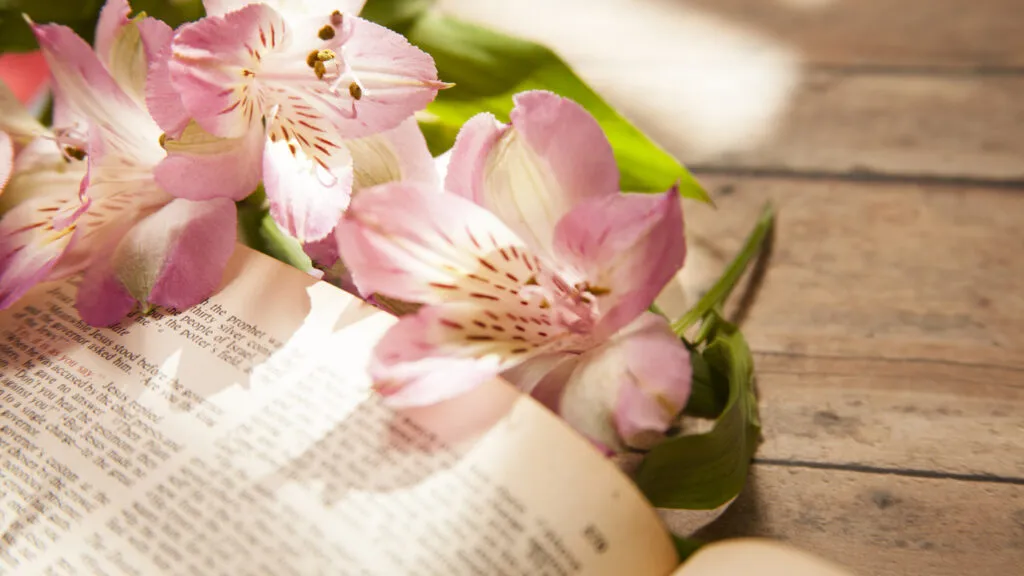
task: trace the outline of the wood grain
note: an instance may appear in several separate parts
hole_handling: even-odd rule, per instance
[[[761,205],[770,199],[777,206],[778,218],[770,267],[741,326],[755,353],[766,441],[759,451],[759,458],[943,472],[952,474],[1024,478],[1024,293],[1018,288],[1024,265],[1024,229],[1019,224],[1024,205],[1023,195],[995,189],[718,177],[706,179],[719,209],[688,205],[689,255],[677,287],[661,300],[670,313],[677,314],[719,275],[724,264],[739,248]]]
[[[1024,98],[1024,77],[1002,77],[854,74],[812,71],[806,74],[772,130],[753,146],[743,143],[717,150],[701,151],[699,139],[639,110],[633,116],[656,139],[687,164],[788,171],[986,179],[1015,181],[1024,185]]]
[[[1024,21],[1019,16],[1024,7],[1020,0],[903,0],[899,2],[884,0],[684,0],[657,0],[664,5],[683,5],[694,10],[706,11],[728,20],[757,29],[798,48],[808,63],[847,66],[851,65],[922,66],[968,69],[983,67],[1024,67]]]
[[[883,0],[740,0],[685,2],[665,0],[564,0],[557,2],[539,0],[497,3],[443,0],[440,5],[458,16],[541,41],[557,50],[602,96],[686,164],[751,169],[1007,180],[1024,185],[1024,79],[1011,71],[963,72],[961,66],[1024,66],[1024,19],[1010,16],[1024,10],[1023,0],[982,0],[968,4],[951,0],[916,0],[894,3]]]
[[[1018,17],[1024,8],[1020,0],[826,0],[519,0],[515,2],[481,2],[477,0],[439,0],[440,7],[461,17],[544,41],[575,60],[593,58],[611,46],[624,58],[645,48],[668,47],[672,40],[661,35],[663,22],[677,30],[680,45],[696,43],[703,47],[706,39],[701,30],[736,31],[762,37],[797,54],[808,64],[834,66],[868,65],[926,67],[956,70],[973,70],[983,67],[1024,67],[1024,20]],[[649,53],[647,58],[672,57],[673,53]],[[633,58],[641,66],[645,59]]]
[[[851,569],[857,576],[895,576],[899,575],[960,576],[965,574],[1018,575],[1024,570],[1024,491],[1019,485],[916,478],[897,475],[876,474],[767,465],[755,465],[746,490],[717,519],[695,533],[697,537],[714,540],[743,536],[761,536],[782,540]],[[671,527],[685,531],[692,525],[686,513],[667,511],[662,514]]]
[[[774,202],[778,216],[771,266],[745,322],[746,333],[754,349],[761,352],[899,360],[913,359],[982,365],[1007,371],[1007,377],[1024,368],[1024,293],[1019,289],[1024,263],[1024,227],[1020,226],[1024,195],[998,189],[715,176],[702,178],[714,195],[717,209],[693,203],[686,207],[689,247],[687,265],[680,277],[681,289],[692,296],[710,285],[741,244],[765,201]]]

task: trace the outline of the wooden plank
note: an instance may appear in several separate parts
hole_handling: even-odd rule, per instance
[[[745,323],[752,346],[757,351],[808,355],[960,362],[1016,371],[1024,369],[1024,297],[1019,279],[1024,267],[1024,228],[1020,225],[1024,196],[1013,191],[979,188],[716,176],[701,178],[712,192],[717,209],[691,202],[686,207],[689,247],[687,264],[679,283],[690,299],[709,285],[739,248],[766,200],[775,203],[778,219],[771,265]]]
[[[966,477],[1024,479],[1024,373],[985,367],[905,360],[885,361],[874,359],[815,358],[802,355],[756,354],[756,362],[764,441],[758,452],[759,458],[795,462],[833,463],[925,473],[936,472]]]
[[[688,264],[662,303],[675,316],[713,281],[740,246],[764,201],[771,199],[778,209],[778,222],[771,263],[742,325],[755,353],[766,440],[758,455],[763,458],[1024,478],[1024,296],[1019,279],[1024,270],[1024,234],[1019,215],[1024,213],[1024,195],[995,189],[718,177],[705,179],[719,208],[687,205]]]
[[[896,2],[885,0],[781,0],[770,2],[759,0],[688,0],[685,4],[689,9],[709,12],[727,20],[757,29],[796,47],[808,63],[842,66],[872,64],[960,68],[1024,66],[1024,21],[1019,17],[1024,7],[1020,0],[907,0]],[[658,0],[664,4],[671,4],[672,0]]]
[[[846,56],[825,56],[830,63],[954,62],[969,63],[1008,62],[1024,65],[1024,19],[1010,17],[1010,0],[983,0],[964,10],[962,2],[936,0],[835,2],[815,10],[786,7],[786,3],[755,0],[701,1],[698,5],[663,0],[639,3],[625,0],[547,2],[542,0],[490,3],[445,0],[440,4],[458,15],[544,42],[558,50],[601,95],[686,164],[835,173],[871,173],[1024,181],[1024,81],[1024,75],[935,74],[916,68],[901,74],[880,74],[872,67],[853,70],[815,69],[815,50],[830,54],[847,48]],[[924,56],[900,57],[900,53],[923,44]],[[1023,11],[1024,0],[1013,0]]]
[[[786,110],[759,141],[701,150],[699,135],[689,134],[647,115],[635,115],[651,135],[688,164],[775,170],[1010,180],[1024,183],[1024,98],[1024,76],[1006,77],[845,74],[832,72],[809,72],[786,105]],[[752,105],[759,95],[748,95]]]
[[[859,576],[901,576],[905,575],[956,576],[967,574],[1011,575],[1024,572],[1024,485],[929,479],[842,471],[756,465],[745,492],[711,524],[697,532],[696,536],[712,540],[741,536],[759,536],[780,539],[848,567]],[[671,528],[686,532],[691,526],[691,514],[666,510],[663,514]]]
[[[905,0],[897,3],[886,0],[775,0],[647,0],[639,3],[632,0],[559,0],[518,0],[514,2],[480,2],[476,0],[441,0],[438,5],[459,16],[543,41],[572,58],[589,52],[593,58],[605,53],[631,55],[647,53],[646,59],[670,58],[688,53],[688,46],[708,47],[714,33],[762,38],[798,55],[805,63],[831,66],[894,65],[956,69],[1024,66],[1024,21],[1019,17],[1024,6],[1020,0]]]

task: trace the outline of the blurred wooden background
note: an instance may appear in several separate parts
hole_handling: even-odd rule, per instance
[[[753,534],[783,539],[843,564],[862,575],[1024,574],[1024,0],[441,0],[449,13],[544,42],[553,47],[613,104],[692,168],[712,193],[718,209],[688,204],[689,257],[678,284],[665,295],[666,304],[677,311],[709,284],[739,247],[764,201],[773,200],[779,213],[772,260],[752,307],[743,314],[743,327],[756,354],[765,436],[748,488],[731,507],[698,532],[709,539]],[[668,513],[669,524],[691,526],[693,518]]]

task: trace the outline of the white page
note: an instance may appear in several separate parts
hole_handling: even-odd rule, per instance
[[[340,291],[262,255],[241,247],[232,262],[227,287],[209,301],[182,313],[136,318],[112,329],[93,329],[76,320],[70,283],[44,284],[0,317],[0,574],[605,574],[666,574],[675,566],[671,543],[655,514],[627,479],[549,412],[498,380],[448,404],[395,415],[369,389],[365,366],[375,341],[395,321]]]

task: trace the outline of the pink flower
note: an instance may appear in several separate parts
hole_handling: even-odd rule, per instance
[[[267,139],[262,155],[264,182],[273,217],[284,230],[305,244],[321,240],[333,230],[347,204],[363,160],[358,147],[349,146],[349,139],[369,137],[395,128],[432,100],[443,84],[438,82],[433,60],[398,34],[354,15],[363,2],[206,0],[207,18],[182,27],[174,38],[169,81],[181,96],[181,110],[157,119],[171,134],[189,116],[206,131],[224,137],[241,137],[254,131]]]
[[[396,405],[423,405],[453,397],[500,373],[545,400],[593,440],[614,449],[645,444],[647,435],[665,432],[688,398],[690,380],[689,355],[664,319],[645,311],[681,266],[685,253],[678,191],[649,195],[619,193],[617,170],[611,148],[595,120],[575,103],[541,91],[517,95],[510,125],[502,125],[486,114],[471,119],[460,133],[449,164],[445,193],[405,183],[386,185],[356,194],[337,231],[338,246],[360,292],[427,304],[415,314],[402,317],[377,347],[372,372],[380,391]]]
[[[19,154],[4,200],[17,189],[21,200],[0,220],[0,307],[8,306],[37,281],[57,278],[85,270],[76,303],[80,314],[89,324],[102,325],[117,322],[139,301],[145,309],[154,304],[184,308],[201,301],[216,289],[235,243],[236,212],[231,198],[217,197],[196,201],[172,196],[160,180],[165,166],[183,163],[194,168],[193,176],[238,167],[238,143],[186,129],[179,139],[168,139],[146,110],[146,93],[154,73],[159,73],[159,55],[167,52],[172,33],[165,24],[149,18],[127,21],[128,7],[124,0],[111,0],[103,9],[97,29],[95,52],[68,28],[55,25],[32,26],[53,75],[56,127],[52,134],[37,139]],[[224,190],[224,194],[240,198],[238,190]]]

